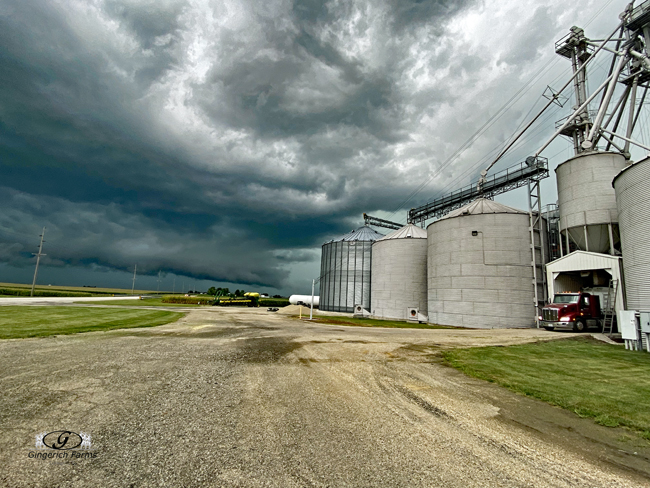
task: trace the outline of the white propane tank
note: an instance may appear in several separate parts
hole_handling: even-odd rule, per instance
[[[312,299],[311,295],[291,295],[289,299],[290,304],[294,305],[303,304],[306,306],[311,306],[311,299]],[[319,306],[319,296],[314,296],[314,306],[317,307]]]

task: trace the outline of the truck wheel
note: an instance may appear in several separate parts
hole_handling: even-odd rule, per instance
[[[586,329],[586,325],[584,321],[583,321],[580,320],[575,322],[573,328],[574,332],[584,332]]]

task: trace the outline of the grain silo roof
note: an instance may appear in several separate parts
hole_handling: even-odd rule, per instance
[[[529,214],[527,212],[495,202],[495,201],[483,198],[479,198],[468,204],[458,209],[451,212],[445,216],[439,219],[440,220],[467,215],[492,214]]]
[[[327,242],[355,241],[375,241],[385,236],[377,232],[373,229],[368,226],[363,226],[358,229],[354,230],[349,233],[337,238],[333,239]]]
[[[399,229],[394,231],[378,240],[382,241],[394,239],[417,238],[427,239],[427,231],[413,224],[408,224],[403,227]]]

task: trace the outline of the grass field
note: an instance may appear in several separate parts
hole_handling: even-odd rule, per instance
[[[67,307],[39,307],[7,306],[0,308],[0,339],[11,339],[80,333],[80,332],[99,331],[124,328],[149,327],[166,324],[175,321],[185,315],[181,312],[150,310]]]
[[[624,426],[638,432],[650,441],[650,353],[626,351],[623,347],[603,343],[590,338],[578,338],[505,347],[491,347],[453,350],[442,353],[446,363],[472,376],[499,384],[512,390],[547,402],[572,411],[580,416],[593,418],[599,424],[612,427]]]
[[[361,318],[356,318],[337,316],[323,316],[319,315],[314,317],[313,322],[349,326],[372,327],[399,328],[430,329],[457,329],[457,327],[446,326],[431,324],[422,324],[415,322],[396,321]],[[305,308],[306,312],[303,310],[303,316],[309,316],[309,309]]]
[[[196,307],[199,305],[193,304],[186,304],[166,303],[162,302],[162,297],[157,298],[147,298],[139,300],[135,300],[131,299],[127,300],[121,300],[101,301],[103,300],[92,301],[74,302],[77,303],[87,305],[102,305],[113,306],[111,305],[120,306],[153,306],[176,307]]]
[[[36,285],[35,291],[54,292],[56,291],[63,292],[89,293],[94,295],[117,294],[131,294],[131,289],[105,288],[101,288],[66,286],[54,286]],[[0,288],[27,290],[31,290],[31,284],[4,283],[0,283]],[[159,293],[158,292],[150,290],[134,290],[134,294],[138,295],[145,294]],[[160,291],[160,293],[172,293]]]

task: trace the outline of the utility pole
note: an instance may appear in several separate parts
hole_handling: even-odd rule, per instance
[[[132,295],[134,295],[134,289],[136,278],[137,268],[137,264],[135,264],[134,268],[134,272],[132,288]]]
[[[312,287],[310,313],[310,320],[313,320],[313,315],[314,297],[315,279],[313,279],[312,282]]]
[[[38,268],[40,261],[41,256],[46,255],[42,253],[42,250],[44,241],[45,227],[43,227],[43,229],[42,233],[40,237],[41,237],[38,253],[31,253],[36,256],[37,256],[37,258],[34,276],[30,296],[34,296],[34,290],[37,278]]]

